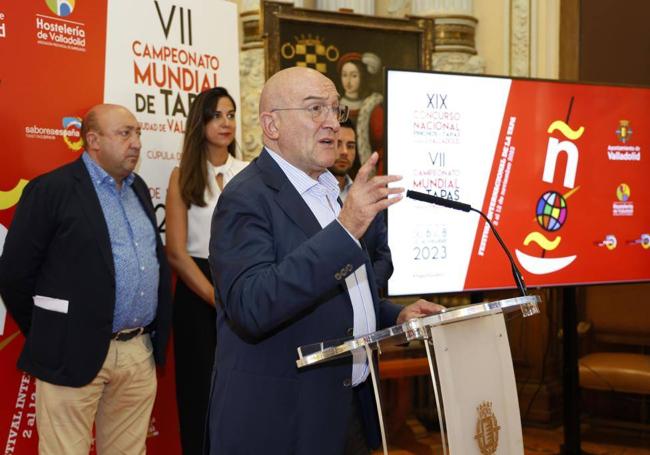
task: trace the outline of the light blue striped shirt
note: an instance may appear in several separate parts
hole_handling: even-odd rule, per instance
[[[108,228],[115,271],[116,297],[113,324],[113,333],[126,329],[146,326],[152,322],[156,314],[159,278],[159,265],[156,252],[156,237],[154,228],[132,187],[134,175],[130,174],[124,181],[119,191],[114,179],[89,156],[87,152],[83,152],[82,158],[87,168],[98,197]]]
[[[339,188],[337,179],[328,171],[323,173],[315,180],[301,170],[291,164],[278,154],[267,147],[266,149],[282,170],[308,206],[318,221],[322,228],[337,220],[341,208],[338,202]],[[376,331],[376,318],[365,264],[363,264],[345,279],[346,285],[353,308],[353,328],[354,338]],[[353,386],[360,384],[367,378],[369,371],[365,351],[358,350],[353,353],[353,364],[351,376]],[[359,240],[351,236],[356,243],[360,246]]]

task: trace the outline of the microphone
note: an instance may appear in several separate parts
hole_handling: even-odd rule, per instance
[[[410,190],[407,190],[407,197],[424,202],[429,203],[467,212],[471,211],[472,207],[468,204],[463,203],[455,201],[424,193],[414,191]]]
[[[472,207],[468,204],[450,200],[436,196],[407,189],[406,196],[412,199],[466,212],[474,211],[486,220],[498,242],[504,251],[511,265],[513,277],[518,289],[523,296],[527,296],[527,289],[522,275],[508,249],[490,220],[483,212]]]

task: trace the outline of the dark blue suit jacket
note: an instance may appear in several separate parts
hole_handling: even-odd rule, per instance
[[[385,217],[385,212],[379,212],[369,227],[365,236],[365,246],[371,261],[376,284],[381,291],[386,291],[388,280],[392,275],[393,271],[392,256],[390,249],[388,245],[386,220]]]
[[[344,278],[365,263],[375,304],[378,328],[394,325],[401,306],[378,299],[369,257],[337,221],[322,229],[304,201],[269,154],[264,149],[260,156],[234,178],[221,194],[212,222],[209,260],[221,303],[217,312],[218,334],[215,377],[210,407],[209,434],[212,454],[257,454],[261,453],[327,455],[342,453],[350,416],[353,392],[350,386],[351,357],[303,369],[296,368],[297,347],[326,340],[351,337],[353,322],[353,313]],[[377,430],[373,415],[371,389],[367,380],[361,391],[363,413],[370,444],[377,445]]]
[[[26,337],[26,341],[17,365],[32,375],[50,383],[75,387],[84,386],[94,379],[105,360],[110,343],[115,302],[115,272],[108,229],[97,194],[83,160],[79,159],[34,179],[25,188],[10,227],[0,262],[0,291],[8,310]],[[171,324],[171,287],[170,272],[157,228],[154,211],[148,189],[144,181],[136,175],[132,187],[155,231],[160,276],[156,317],[151,334],[156,362],[163,363]],[[34,306],[33,295],[40,295],[69,301],[67,314]]]

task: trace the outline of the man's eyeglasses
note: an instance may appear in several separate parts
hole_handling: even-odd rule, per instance
[[[334,114],[340,124],[348,119],[349,109],[347,105],[330,106],[323,104],[314,104],[307,107],[301,108],[280,108],[272,109],[271,112],[291,110],[303,110],[309,112],[313,121],[324,121],[327,117],[330,111]]]

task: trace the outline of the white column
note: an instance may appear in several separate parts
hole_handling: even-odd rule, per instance
[[[473,15],[473,0],[412,0],[412,14],[417,15],[431,16],[432,15],[465,15],[469,16]]]
[[[531,25],[531,46],[532,50],[531,57],[531,76],[539,78],[556,79],[559,77],[559,56],[560,0],[534,0],[532,5],[533,11]]]
[[[511,0],[510,23],[510,75],[521,77],[529,77],[531,74],[530,62],[531,58],[531,29],[530,25],[531,19],[530,0]]]
[[[368,15],[375,15],[375,0],[316,0],[316,9],[330,11],[337,11],[342,8],[352,10],[354,13]]]
[[[259,11],[260,9],[260,0],[238,0],[240,14],[241,12],[254,11]]]
[[[412,14],[420,16],[431,17],[435,18],[435,50],[432,57],[433,66],[435,70],[451,72],[480,73],[485,72],[485,64],[482,58],[476,54],[475,35],[478,21],[473,17],[474,5],[474,0],[412,0]]]

